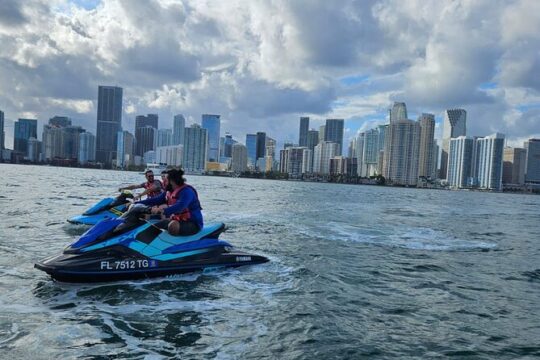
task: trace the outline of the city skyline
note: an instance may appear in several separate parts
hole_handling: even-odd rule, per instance
[[[128,6],[124,3],[106,0],[85,8],[80,1],[68,2],[62,8],[46,4],[29,11],[32,3],[16,2],[4,18],[11,19],[10,26],[3,26],[5,50],[0,57],[0,71],[6,81],[0,84],[0,109],[5,112],[7,147],[12,148],[12,127],[17,118],[37,118],[39,129],[54,115],[68,115],[75,123],[95,134],[96,88],[98,84],[109,84],[124,88],[123,128],[132,131],[137,114],[157,113],[165,128],[172,128],[173,115],[185,113],[187,126],[197,122],[202,113],[222,114],[222,130],[241,140],[246,133],[266,132],[282,142],[296,142],[299,116],[309,116],[314,129],[328,118],[343,118],[346,122],[344,144],[357,133],[385,122],[389,106],[395,101],[406,101],[409,118],[414,120],[424,112],[436,115],[436,137],[440,140],[444,109],[466,108],[470,133],[485,135],[498,131],[504,133],[510,145],[518,146],[527,138],[540,137],[540,104],[537,54],[532,50],[540,44],[537,13],[540,5],[535,1],[423,3],[401,5],[383,1],[355,4],[346,0],[329,7],[322,2],[303,4],[252,4],[241,6],[225,3],[213,10],[195,2],[174,3],[157,1]],[[324,36],[315,36],[319,23],[333,24]],[[135,20],[141,16],[148,19],[144,26]],[[282,34],[284,41],[276,41],[276,34]],[[268,19],[260,14],[273,14]]]

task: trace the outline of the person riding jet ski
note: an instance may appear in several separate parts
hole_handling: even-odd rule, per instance
[[[136,200],[141,199],[145,194],[149,198],[154,197],[160,195],[163,191],[163,185],[160,180],[154,178],[154,174],[152,170],[146,170],[145,175],[147,182],[140,184],[136,184],[123,187],[119,188],[119,192],[126,190],[132,190],[142,188],[146,189],[140,194],[133,199]]]
[[[196,234],[203,228],[203,217],[201,212],[202,208],[198,196],[197,192],[192,186],[185,183],[185,179],[183,178],[184,172],[180,170],[173,169],[168,171],[168,179],[167,192],[159,195],[136,203],[145,205],[152,206],[151,213],[155,215],[160,215],[166,219],[156,225],[168,229],[169,233],[174,236],[184,236]]]

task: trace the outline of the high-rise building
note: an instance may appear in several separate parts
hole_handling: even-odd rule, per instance
[[[526,162],[525,169],[525,183],[540,183],[540,139],[530,139],[523,144],[527,152]]]
[[[232,156],[232,147],[236,142],[233,138],[231,134],[227,133],[226,133],[224,138],[223,139],[223,157],[227,158],[231,158]]]
[[[418,179],[418,159],[420,131],[420,126],[418,122],[410,120],[398,120],[389,124],[387,131],[385,143],[383,176],[394,184],[409,186],[416,186]]]
[[[288,157],[286,171],[289,175],[290,178],[295,179],[300,178],[306,168],[308,168],[307,163],[305,166],[303,161],[310,158],[309,154],[310,150],[306,147],[291,147],[287,149]]]
[[[136,145],[135,154],[139,156],[143,156],[145,152],[155,150],[157,143],[157,135],[159,119],[157,114],[149,114],[147,115],[140,115],[136,116],[135,123],[135,141]]]
[[[257,135],[255,134],[247,134],[246,137],[246,144],[248,160],[248,165],[252,167],[254,167],[256,163],[257,157],[256,159],[257,151]]]
[[[439,173],[438,171],[439,151],[439,146],[437,142],[437,140],[434,140],[433,154],[432,173],[434,178],[436,178]]]
[[[330,159],[330,165],[329,170],[330,174],[335,175],[343,175],[347,174],[347,158],[343,156],[339,155],[341,156],[336,156]]]
[[[247,170],[248,154],[247,147],[241,144],[237,143],[232,145],[232,149],[231,170],[234,172],[243,172]]]
[[[391,123],[402,120],[407,120],[408,118],[406,104],[403,102],[394,102],[394,103],[390,111],[390,123]]]
[[[379,146],[379,129],[370,129],[365,132],[363,144],[362,158],[363,174],[359,175],[365,177],[374,176],[377,171],[377,167],[379,152],[378,146]]]
[[[95,162],[95,155],[96,151],[95,149],[96,137],[92,133],[88,132],[84,132],[80,134],[79,143],[79,149],[78,162],[81,164],[85,164],[89,162]]]
[[[418,173],[418,177],[434,178],[435,176],[433,163],[435,158],[434,153],[434,144],[435,118],[433,114],[422,113],[418,120],[421,129],[420,138]]]
[[[28,139],[27,146],[26,158],[31,162],[39,162],[40,160],[41,146],[41,142],[35,138],[33,137],[32,137]]]
[[[184,116],[181,114],[179,114],[174,116],[173,123],[173,145],[177,145],[181,144],[183,145],[184,138],[185,120]]]
[[[327,119],[326,121],[324,133],[324,141],[337,143],[339,145],[338,150],[338,155],[342,155],[343,145],[344,123],[344,119]]]
[[[157,129],[151,126],[145,126],[143,127],[136,128],[135,140],[136,146],[136,155],[143,156],[146,152],[150,151],[154,151],[156,147],[156,135]]]
[[[274,167],[275,157],[276,140],[269,137],[266,137],[265,154],[266,154],[265,159],[265,169],[261,169],[267,172],[272,171]]]
[[[321,141],[319,143],[315,148],[313,158],[314,156],[313,165],[313,172],[317,174],[329,174],[330,166],[330,159],[338,155],[339,144],[333,142]]]
[[[191,127],[185,128],[184,147],[184,170],[192,172],[201,172],[205,170],[206,164],[208,158],[207,154],[208,148],[208,131],[197,124],[193,124]]]
[[[266,143],[266,133],[264,132],[257,132],[256,137],[257,135],[256,148],[256,158],[257,160],[265,157]]]
[[[474,169],[476,169],[474,176],[477,180],[476,184],[480,189],[502,190],[503,157],[504,149],[504,144],[505,138],[503,134],[497,133],[492,135],[481,138],[477,138],[475,144],[476,147],[475,152],[476,157]]]
[[[149,126],[158,129],[159,120],[159,116],[156,114],[147,114],[146,116],[144,115],[140,115],[136,116],[135,129]]]
[[[182,166],[183,158],[183,145],[170,145],[168,146],[161,146],[157,147],[156,152],[156,163],[163,164],[170,166],[178,167]]]
[[[318,144],[319,140],[319,131],[313,130],[309,130],[307,136],[307,142],[306,147],[311,150],[313,151],[315,146]]]
[[[503,178],[502,180],[503,184],[510,184],[523,185],[525,181],[525,167],[527,151],[523,148],[504,147],[503,164]]]
[[[365,166],[364,159],[364,154],[365,132],[361,132],[356,137],[352,156],[356,158],[357,158],[357,171],[358,171],[357,175],[360,176],[365,177],[367,172],[367,167]]]
[[[4,112],[2,111],[0,111],[0,153],[1,151],[1,150],[5,149],[5,134],[4,129],[5,125]]]
[[[219,162],[220,128],[220,115],[203,114],[202,117],[201,128],[207,129],[208,135],[208,162]]]
[[[64,158],[76,161],[78,158],[79,154],[80,138],[80,134],[86,132],[83,128],[79,126],[68,126],[63,129],[63,136],[62,138],[63,142],[62,146],[63,148]]]
[[[173,134],[172,129],[158,129],[157,132],[157,140],[156,147],[160,147],[173,145],[172,144],[172,138]]]
[[[125,131],[119,131],[117,135],[117,151],[116,166],[122,169],[134,164],[135,142],[135,137],[130,132],[123,130]]]
[[[450,140],[448,164],[448,173],[446,177],[450,187],[457,188],[464,188],[472,185],[472,173],[473,153],[474,139],[466,136],[459,136]]]
[[[300,117],[299,138],[299,146],[302,147],[307,147],[308,143],[309,120],[309,117]]]
[[[14,132],[14,151],[19,152],[25,154],[27,153],[28,139],[32,137],[37,138],[37,119],[20,119],[15,123]]]
[[[325,141],[325,125],[321,125],[320,127],[319,125],[319,130],[318,141]]]
[[[462,109],[450,109],[445,111],[444,117],[443,130],[442,145],[440,169],[440,179],[446,179],[447,172],[448,156],[449,147],[450,139],[460,136],[466,136],[466,111]]]
[[[122,106],[123,88],[112,86],[98,86],[98,93],[97,125],[96,130],[96,160],[104,164],[108,167],[116,157],[117,141],[117,133],[121,130],[122,114]]]
[[[301,172],[303,174],[313,173],[313,151],[307,148],[303,151],[302,167]]]
[[[86,131],[81,126],[73,126],[70,118],[62,116],[56,116],[49,119],[49,123],[43,126],[42,144],[43,160],[48,161],[56,158],[63,159],[77,160],[79,157],[80,135]]]

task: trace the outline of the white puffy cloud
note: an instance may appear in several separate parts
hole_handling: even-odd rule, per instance
[[[100,1],[34,0],[25,1],[5,0],[0,3],[0,108],[11,121],[31,112],[44,124],[53,115],[67,115],[90,130],[95,130],[97,85],[116,85],[124,87],[124,127],[131,131],[134,115],[152,112],[160,114],[160,126],[171,126],[173,114],[184,113],[189,119],[198,120],[201,113],[220,113],[223,120],[222,129],[243,140],[246,132],[264,131],[278,140],[297,141],[298,116],[310,115],[318,125],[325,117],[344,117],[351,134],[384,121],[387,109],[394,100],[406,101],[411,115],[429,111],[439,116],[448,107],[462,107],[468,110],[468,128],[473,136],[496,131],[505,132],[512,141],[540,133],[540,2],[532,0],[399,1],[395,0],[339,1],[234,0],[226,1],[194,0],[104,0]]]

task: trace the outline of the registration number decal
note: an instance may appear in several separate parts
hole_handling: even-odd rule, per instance
[[[102,270],[124,270],[137,269],[150,268],[157,267],[157,262],[154,260],[139,259],[137,260],[133,260],[111,261],[101,261],[100,268]]]
[[[236,259],[237,262],[252,261],[251,256],[237,256]]]

